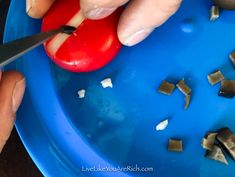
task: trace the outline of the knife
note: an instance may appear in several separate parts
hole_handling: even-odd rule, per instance
[[[75,27],[69,26],[63,26],[58,29],[51,30],[49,31],[43,32],[30,36],[25,37],[12,41],[9,42],[2,45],[0,45],[0,68],[10,63],[19,57],[23,55],[29,51],[37,47],[46,41],[50,39],[56,35],[60,33],[72,34],[76,29]]]

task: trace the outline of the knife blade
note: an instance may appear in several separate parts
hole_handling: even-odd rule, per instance
[[[50,39],[56,35],[60,33],[72,34],[76,29],[75,27],[69,26],[63,26],[58,29],[51,30],[49,31],[43,32],[29,36],[25,37],[12,41],[9,42],[2,45],[0,45],[0,68],[10,63],[19,57],[31,50],[37,47],[46,41]]]

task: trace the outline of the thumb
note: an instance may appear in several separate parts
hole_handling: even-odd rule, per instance
[[[118,33],[119,39],[123,44],[128,46],[132,46],[138,43],[146,38],[154,29],[162,24],[171,16],[176,12],[179,7],[181,0],[132,0],[125,11],[123,13],[120,19],[120,21],[118,27]]]
[[[0,73],[0,125],[0,152],[2,151],[3,147],[8,139],[14,125],[15,118],[15,114],[22,100],[25,88],[25,80],[23,76],[19,73],[14,71],[7,71],[9,72]]]

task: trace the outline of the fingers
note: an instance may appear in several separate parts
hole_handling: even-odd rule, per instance
[[[118,7],[124,4],[130,0],[80,0],[81,9],[82,9],[86,17],[90,19],[100,19],[106,17],[116,10]]]
[[[26,0],[26,11],[29,16],[33,18],[40,18],[44,16],[45,14],[49,9],[55,0]]]
[[[123,13],[120,19],[118,29],[118,33],[119,39],[123,44],[128,46],[132,46],[138,43],[143,40],[157,27],[164,23],[170,16],[174,14],[179,7],[181,0],[132,0],[128,6]]]
[[[12,129],[14,125],[15,118],[15,114],[22,100],[25,88],[25,80],[23,76],[19,73],[14,71],[8,71],[10,72],[5,72],[1,74],[0,75],[2,75],[0,83],[0,134],[0,151],[1,153],[2,149],[10,135]]]

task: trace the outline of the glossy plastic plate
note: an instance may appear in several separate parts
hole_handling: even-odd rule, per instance
[[[45,176],[54,176],[58,177],[75,176],[123,177],[128,176],[170,177],[174,176],[201,177],[234,177],[235,163],[228,156],[229,166],[204,158],[204,151],[200,145],[202,138],[207,131],[216,129],[227,125],[235,132],[235,100],[218,97],[219,84],[215,86],[210,86],[207,80],[207,74],[217,69],[221,70],[228,79],[235,79],[235,72],[227,56],[235,49],[235,11],[222,11],[219,19],[214,22],[209,21],[209,12],[212,2],[203,0],[185,0],[177,14],[161,27],[156,30],[149,38],[139,45],[129,48],[124,47],[114,61],[104,68],[98,71],[90,73],[70,73],[55,66],[46,55],[42,46],[30,52],[14,63],[10,65],[8,69],[16,69],[24,73],[27,81],[27,88],[23,103],[18,113],[16,126],[23,142],[35,163]],[[9,41],[23,36],[39,32],[41,21],[28,18],[25,12],[25,0],[12,0],[5,31],[5,41]],[[156,91],[161,82],[165,79],[176,82],[183,77],[192,89],[192,101],[188,109],[184,111],[184,96],[177,90],[170,96],[161,95]],[[121,172],[118,168],[116,173],[104,171],[92,172],[82,171],[87,168],[124,167],[137,165],[137,172]],[[180,153],[167,152],[167,143],[169,138],[181,138],[184,143],[184,151]],[[169,126],[163,132],[156,132],[155,125],[165,118],[169,118]],[[112,78],[113,88],[104,89],[99,82],[108,77]],[[77,93],[78,89],[86,89],[86,95],[85,99],[79,99]],[[150,167],[149,172],[140,172],[142,167]]]

